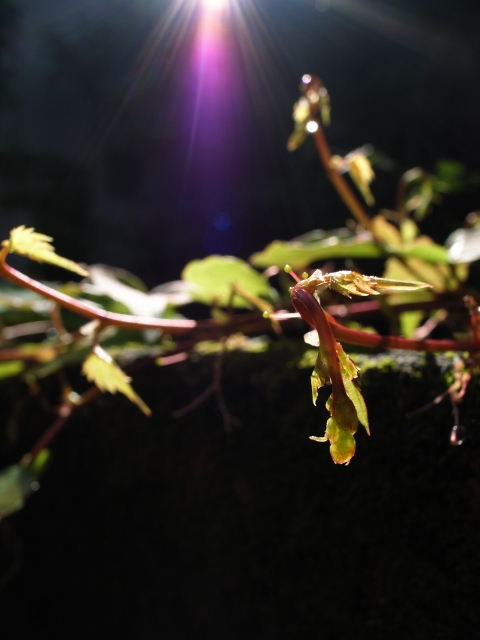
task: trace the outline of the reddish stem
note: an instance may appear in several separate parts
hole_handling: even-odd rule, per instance
[[[480,350],[480,342],[473,340],[458,341],[452,340],[417,340],[393,336],[383,336],[350,329],[339,324],[335,320],[330,314],[326,313],[329,322],[332,326],[333,333],[340,340],[352,345],[361,346],[369,348],[388,349],[396,349],[432,352],[461,351],[475,352]]]
[[[0,275],[6,279],[20,286],[31,290],[46,298],[54,301],[64,308],[83,317],[93,320],[98,320],[106,324],[116,326],[121,328],[141,330],[146,329],[159,329],[174,336],[187,334],[197,327],[197,323],[192,320],[175,320],[146,318],[109,312],[94,308],[82,302],[44,285],[14,269],[5,262],[5,256],[0,256]]]
[[[326,361],[333,391],[336,396],[337,400],[341,400],[346,394],[337,356],[336,345],[337,344],[325,312],[312,294],[306,290],[301,288],[296,285],[292,291],[292,302],[294,306],[306,322],[308,322],[318,333],[323,355]]]
[[[362,227],[373,232],[371,219],[343,176],[336,172],[330,165],[331,157],[331,153],[322,128],[318,122],[318,128],[313,134],[314,141],[320,158],[327,176],[350,211]]]

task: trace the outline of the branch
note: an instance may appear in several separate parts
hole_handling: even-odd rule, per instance
[[[0,275],[21,287],[29,289],[48,299],[55,301],[63,308],[91,320],[98,320],[103,324],[115,326],[121,328],[138,330],[151,329],[159,329],[174,336],[184,335],[189,333],[198,327],[198,322],[191,320],[177,320],[145,318],[123,314],[109,312],[97,309],[81,301],[77,300],[39,282],[25,275],[8,265],[5,261],[8,252],[4,249],[0,254]]]
[[[329,179],[352,214],[362,227],[369,230],[373,233],[373,229],[371,219],[364,208],[343,176],[338,173],[330,166],[331,152],[325,137],[322,126],[317,121],[318,129],[312,134],[320,158],[326,173]]]

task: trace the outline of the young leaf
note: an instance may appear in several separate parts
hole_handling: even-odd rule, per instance
[[[350,380],[344,379],[344,384],[347,395],[352,402],[355,408],[359,422],[364,426],[369,436],[370,434],[368,417],[368,413],[365,401],[361,393],[356,380]]]
[[[124,395],[131,401],[138,406],[145,415],[150,416],[152,411],[135,392],[130,384],[131,378],[124,373],[113,360],[101,347],[97,345],[83,363],[82,373],[103,392],[107,391],[114,394],[118,391]]]
[[[88,272],[75,262],[59,256],[55,252],[54,247],[50,244],[52,238],[43,234],[35,232],[33,228],[27,228],[23,225],[13,229],[10,233],[10,239],[2,241],[2,246],[7,248],[11,252],[22,255],[41,263],[45,262],[74,272],[82,276],[87,276]]]
[[[431,285],[421,282],[398,280],[363,275],[352,271],[342,271],[330,273],[324,275],[320,270],[316,270],[311,276],[300,282],[297,286],[312,293],[328,289],[332,289],[337,291],[350,298],[353,295],[361,296],[374,295],[378,295],[384,291],[415,291],[426,288],[431,288]]]
[[[326,407],[330,411],[331,415],[327,422],[326,429],[324,437],[310,436],[310,439],[319,442],[330,441],[330,453],[333,460],[336,464],[343,464],[348,465],[356,450],[356,444],[354,436],[358,426],[358,421],[355,407],[349,397],[345,396],[339,400],[335,396],[335,390],[327,400]]]
[[[340,156],[332,156],[330,163],[331,168],[340,173],[348,171],[353,181],[362,195],[364,199],[369,206],[373,206],[375,202],[374,198],[370,190],[370,184],[375,177],[370,161],[361,150],[357,150],[350,153],[344,158]]]

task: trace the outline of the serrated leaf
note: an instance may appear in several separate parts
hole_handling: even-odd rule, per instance
[[[9,251],[29,258],[41,263],[48,263],[71,271],[83,276],[87,276],[88,272],[76,263],[60,256],[56,254],[54,248],[51,244],[52,238],[43,234],[35,232],[33,228],[27,228],[23,225],[13,229],[10,233],[10,239],[2,242],[2,246],[8,248]]]
[[[337,356],[339,363],[340,370],[344,383],[353,379],[357,378],[359,369],[352,359],[346,354],[341,344],[336,341],[336,348]]]
[[[352,271],[341,271],[324,274],[318,269],[312,275],[299,282],[297,287],[303,289],[312,293],[324,291],[326,289],[332,289],[350,298],[353,295],[359,296],[378,295],[383,292],[402,291],[416,291],[422,289],[431,288],[431,285],[424,282],[408,280],[401,280],[386,278],[381,278],[374,276],[368,276]]]
[[[272,299],[272,290],[267,279],[243,261],[235,257],[227,256],[210,256],[202,260],[195,260],[186,265],[182,273],[182,279],[190,284],[189,290],[194,300],[210,305],[227,307],[231,301],[235,308],[250,308],[250,303],[239,295],[232,296],[232,289],[235,284],[239,285],[242,289],[255,296]]]
[[[123,371],[118,366],[105,350],[97,345],[83,363],[82,372],[89,381],[94,383],[102,392],[108,392],[114,394],[118,391],[124,395],[131,401],[138,406],[145,415],[150,416],[152,411],[135,392],[130,384],[131,378]]]
[[[356,447],[354,436],[348,431],[340,429],[333,418],[328,418],[326,431],[324,437],[310,436],[310,439],[319,442],[326,442],[327,440],[331,442],[330,451],[331,457],[336,464],[348,464],[355,453]]]

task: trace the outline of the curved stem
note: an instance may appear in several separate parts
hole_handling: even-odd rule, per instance
[[[333,391],[339,400],[346,395],[344,384],[340,369],[336,347],[336,341],[331,329],[329,321],[324,311],[313,295],[305,289],[295,286],[292,291],[292,301],[295,307],[302,316],[313,328],[317,330],[321,347],[321,351],[327,365]]]
[[[0,255],[0,275],[23,288],[29,289],[48,299],[55,301],[63,308],[91,320],[98,320],[106,324],[116,326],[120,328],[139,330],[150,329],[159,329],[174,336],[187,334],[198,327],[198,322],[191,320],[175,320],[146,318],[110,312],[98,309],[55,290],[25,275],[8,265],[5,261],[5,255]]]
[[[363,227],[373,232],[371,219],[364,208],[343,176],[335,171],[330,165],[331,157],[331,152],[325,137],[322,126],[318,122],[318,128],[313,134],[314,141],[320,158],[326,173],[329,179],[336,189],[341,198],[357,221]]]

